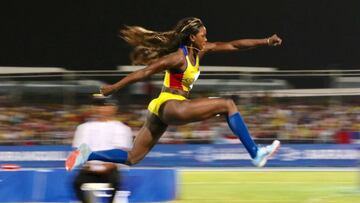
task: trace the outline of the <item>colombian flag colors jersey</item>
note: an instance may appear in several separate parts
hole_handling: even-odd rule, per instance
[[[164,81],[164,86],[170,88],[179,89],[185,91],[189,91],[192,89],[193,85],[199,76],[200,75],[199,64],[199,58],[197,55],[195,65],[192,64],[188,56],[186,48],[182,45],[182,49],[186,58],[186,62],[187,66],[185,70],[186,71],[178,70],[166,70]]]

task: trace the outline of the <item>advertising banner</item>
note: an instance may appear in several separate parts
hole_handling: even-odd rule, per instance
[[[158,144],[152,150],[137,166],[144,167],[150,166],[151,167],[252,167],[249,155],[242,144]],[[266,166],[271,167],[356,167],[360,158],[360,154],[359,145],[353,144],[283,144],[276,155],[269,160]],[[16,164],[23,168],[32,167],[64,167],[64,162],[68,154],[73,149],[69,146],[0,146],[0,164]]]

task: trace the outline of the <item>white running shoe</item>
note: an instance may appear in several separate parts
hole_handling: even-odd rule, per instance
[[[252,160],[252,162],[255,166],[259,167],[263,167],[266,163],[268,159],[276,153],[280,147],[280,141],[276,140],[272,142],[272,144],[265,147],[262,147],[258,149],[256,157]]]
[[[67,159],[65,163],[65,167],[67,171],[71,171],[72,169],[80,166],[87,162],[89,155],[91,154],[91,150],[88,145],[83,143],[75,150],[71,152]]]

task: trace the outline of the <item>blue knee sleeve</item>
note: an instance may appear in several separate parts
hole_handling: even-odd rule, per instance
[[[238,136],[240,140],[245,147],[252,158],[255,158],[257,153],[258,149],[257,145],[256,145],[251,136],[246,125],[241,116],[239,112],[237,112],[232,115],[227,117],[228,124],[233,133]]]
[[[124,164],[126,163],[128,156],[128,152],[120,149],[110,149],[112,150],[95,151],[90,154],[88,160],[98,160],[108,162],[112,162]]]

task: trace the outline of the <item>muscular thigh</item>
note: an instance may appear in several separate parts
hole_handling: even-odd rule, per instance
[[[214,116],[218,114],[225,114],[229,112],[229,108],[232,111],[236,111],[236,107],[231,100],[230,103],[228,99],[218,98],[202,98],[198,99],[178,101],[174,100],[167,101],[160,109],[159,116],[162,121],[167,124],[185,124],[190,122],[194,122],[204,120]]]
[[[132,156],[139,157],[139,159],[149,152],[158,141],[162,134],[166,131],[167,127],[167,125],[160,120],[156,115],[149,113],[146,120],[145,124],[143,126],[139,131],[135,139],[132,150],[131,151]]]
[[[157,141],[167,129],[168,125],[166,124],[157,116],[156,115],[149,112],[147,116],[146,123],[145,121],[144,127],[150,132],[152,139]]]

